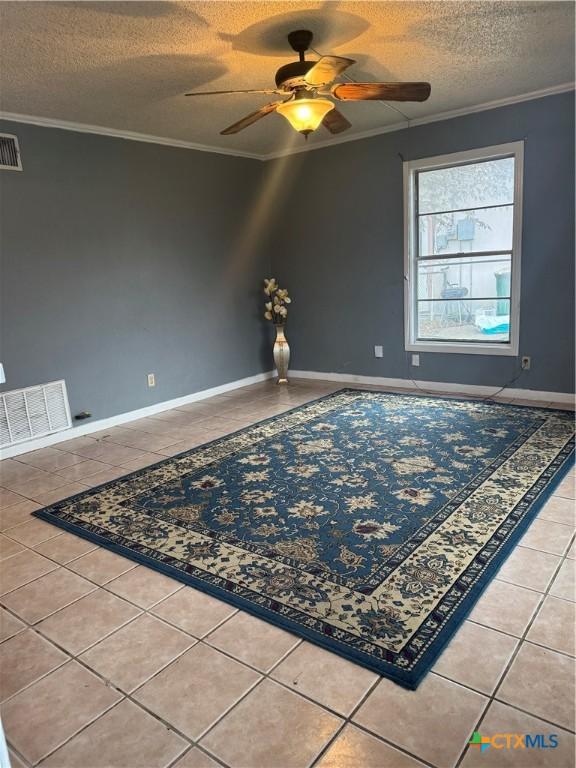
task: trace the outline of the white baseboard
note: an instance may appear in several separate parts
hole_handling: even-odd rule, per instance
[[[135,410],[85,424],[40,438],[15,445],[0,450],[0,460],[5,459],[95,432],[113,427],[131,421],[212,397],[220,394],[267,380],[273,377],[274,371],[266,372],[190,394],[182,397],[158,403]],[[458,393],[479,396],[489,396],[501,391],[499,386],[493,386],[424,381],[350,374],[291,370],[290,374],[291,378],[331,381],[352,384],[378,385],[387,387],[414,390],[422,389],[439,393]],[[563,404],[574,404],[575,394],[523,389],[505,388],[500,394],[511,398]]]
[[[296,371],[290,370],[290,377],[295,378],[319,380],[371,385],[378,385],[393,388],[416,390],[422,389],[439,393],[458,393],[476,396],[490,396],[499,393],[503,397],[532,400],[542,402],[552,402],[562,404],[574,404],[575,394],[513,388],[505,388],[501,391],[501,386],[475,385],[443,382],[439,382],[349,374],[308,371]]]
[[[203,400],[226,392],[268,380],[273,377],[273,371],[266,372],[193,393],[185,396],[154,404],[132,411],[80,425],[66,430],[11,446],[0,450],[0,460],[5,459],[53,445],[58,443],[106,429],[131,421],[194,402]]]

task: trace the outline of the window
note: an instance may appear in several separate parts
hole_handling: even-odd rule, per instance
[[[504,355],[518,355],[523,142],[504,145],[404,163],[405,209],[405,325],[407,350]]]

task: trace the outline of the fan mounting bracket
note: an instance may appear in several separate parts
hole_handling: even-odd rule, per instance
[[[288,33],[288,42],[295,51],[300,54],[302,61],[305,51],[308,50],[313,39],[313,33],[308,30],[296,30]]]

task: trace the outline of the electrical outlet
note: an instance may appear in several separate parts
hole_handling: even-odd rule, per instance
[[[374,348],[374,356],[377,358],[383,358],[383,346],[379,345],[375,345]]]
[[[155,373],[151,373],[147,375],[148,388],[149,387],[155,387]]]
[[[523,356],[521,359],[521,368],[524,370],[530,370],[531,366],[531,357],[529,356]]]
[[[411,365],[414,366],[418,367],[420,364],[419,354],[412,354],[411,358]]]

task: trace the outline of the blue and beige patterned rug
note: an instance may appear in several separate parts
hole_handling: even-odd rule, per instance
[[[573,413],[484,402],[420,397],[354,390],[343,390],[36,512],[37,516],[225,600],[380,673],[411,689],[417,686],[573,460]]]

